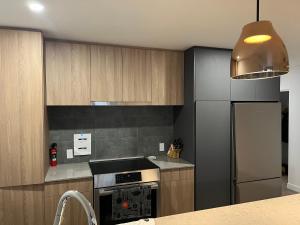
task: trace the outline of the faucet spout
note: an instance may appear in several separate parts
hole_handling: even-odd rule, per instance
[[[84,209],[87,216],[88,221],[88,225],[97,225],[97,223],[94,210],[93,209],[90,202],[86,199],[86,197],[79,192],[77,191],[72,190],[65,192],[61,197],[58,204],[56,213],[53,225],[60,225],[62,221],[62,218],[64,211],[65,206],[69,198],[74,198],[79,201]]]

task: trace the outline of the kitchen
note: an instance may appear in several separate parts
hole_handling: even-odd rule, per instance
[[[151,18],[150,26],[145,26],[146,17],[139,24],[131,19],[150,15],[155,8],[147,1],[142,5],[128,1],[122,3],[99,1],[88,6],[79,1],[70,3],[74,8],[65,14],[60,10],[61,3],[42,2],[10,1],[2,4],[0,11],[0,75],[1,102],[0,169],[0,220],[5,224],[53,224],[59,200],[66,191],[75,190],[81,193],[84,197],[67,198],[62,224],[87,224],[86,215],[79,202],[84,198],[91,203],[98,224],[116,224],[134,221],[144,218],[158,218],[147,223],[175,224],[184,219],[193,224],[206,217],[215,225],[223,215],[254,210],[258,207],[267,211],[273,206],[279,218],[288,208],[297,209],[297,195],[281,197],[281,122],[280,89],[290,89],[291,124],[295,114],[297,87],[297,69],[295,52],[282,29],[282,25],[271,12],[276,9],[265,1],[261,2],[262,15],[271,21],[287,46],[290,62],[290,72],[285,76],[268,79],[232,79],[231,61],[235,54],[233,49],[243,26],[252,21],[255,16],[256,1],[247,3],[253,9],[244,16],[242,22],[234,22],[233,31],[222,44],[220,34],[211,40],[204,35],[205,25],[201,34],[194,33],[197,39],[182,37],[176,33],[171,41],[166,33],[162,41],[154,33],[159,31],[158,18]],[[294,193],[298,192],[295,141],[294,137],[289,147],[289,175],[287,187]],[[164,8],[166,3],[154,2],[161,12],[174,16],[174,11]],[[122,17],[109,21],[110,15],[123,8]],[[186,20],[193,29],[202,24],[199,17],[198,21]],[[203,4],[190,1],[186,5],[190,10]],[[165,25],[179,32],[185,27],[184,23],[177,29],[168,25],[169,21],[167,16]],[[291,129],[289,138],[293,137],[298,131]],[[218,21],[227,16],[227,12],[222,12]],[[172,4],[175,8],[183,4],[178,1]],[[290,218],[292,225],[300,217]],[[144,13],[131,12],[134,7]],[[96,31],[99,25],[105,32]],[[90,11],[80,10],[87,6]],[[211,18],[207,12],[203,17]],[[153,29],[151,36],[147,29]],[[214,36],[214,30],[209,35]]]

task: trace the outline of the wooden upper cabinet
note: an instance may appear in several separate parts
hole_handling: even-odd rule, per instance
[[[50,41],[46,41],[46,75],[47,97],[47,105],[90,105],[92,101],[115,102],[123,103],[122,105],[184,105],[184,95],[183,90],[184,86],[183,73],[183,53],[178,51],[155,50],[138,48],[129,48],[113,46],[78,44],[68,42]]]
[[[155,50],[151,50],[151,62],[152,84],[152,105],[184,105],[184,82],[183,59],[183,52],[171,51]]]
[[[151,84],[152,78],[151,80],[150,65],[151,65],[149,57],[146,57],[146,49],[130,48],[122,48],[123,70],[123,102],[130,102],[151,104],[151,98],[152,100],[151,91]]]
[[[36,184],[44,182],[44,138],[43,134],[44,126],[44,87],[43,64],[43,43],[42,36],[40,32],[6,30],[0,30],[0,103],[1,107],[0,114],[0,187]]]
[[[47,41],[46,44],[46,75],[47,97],[47,105],[90,105],[90,49],[89,45],[81,44],[77,44],[65,42]]]
[[[97,101],[120,102],[123,100],[122,75],[122,51],[120,47],[103,46],[97,45],[92,45],[91,48],[91,101]]]

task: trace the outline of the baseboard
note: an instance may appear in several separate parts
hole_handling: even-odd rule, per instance
[[[300,186],[295,185],[290,183],[287,184],[287,189],[289,189],[293,191],[298,192],[300,193]]]

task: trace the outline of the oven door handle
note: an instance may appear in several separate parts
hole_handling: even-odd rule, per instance
[[[101,189],[98,191],[100,197],[101,196],[105,196],[110,195],[116,190],[109,190]]]
[[[120,188],[124,189],[127,188],[134,187],[131,185],[129,186],[123,186],[123,187],[121,186],[117,188],[115,187],[109,189],[105,188],[98,189],[98,192],[99,196],[105,196],[110,195],[112,194]],[[135,186],[142,186],[146,185],[149,186],[150,184],[151,189],[154,190],[158,189],[159,187],[158,183],[153,183],[149,184],[150,183],[146,184],[134,185]]]

